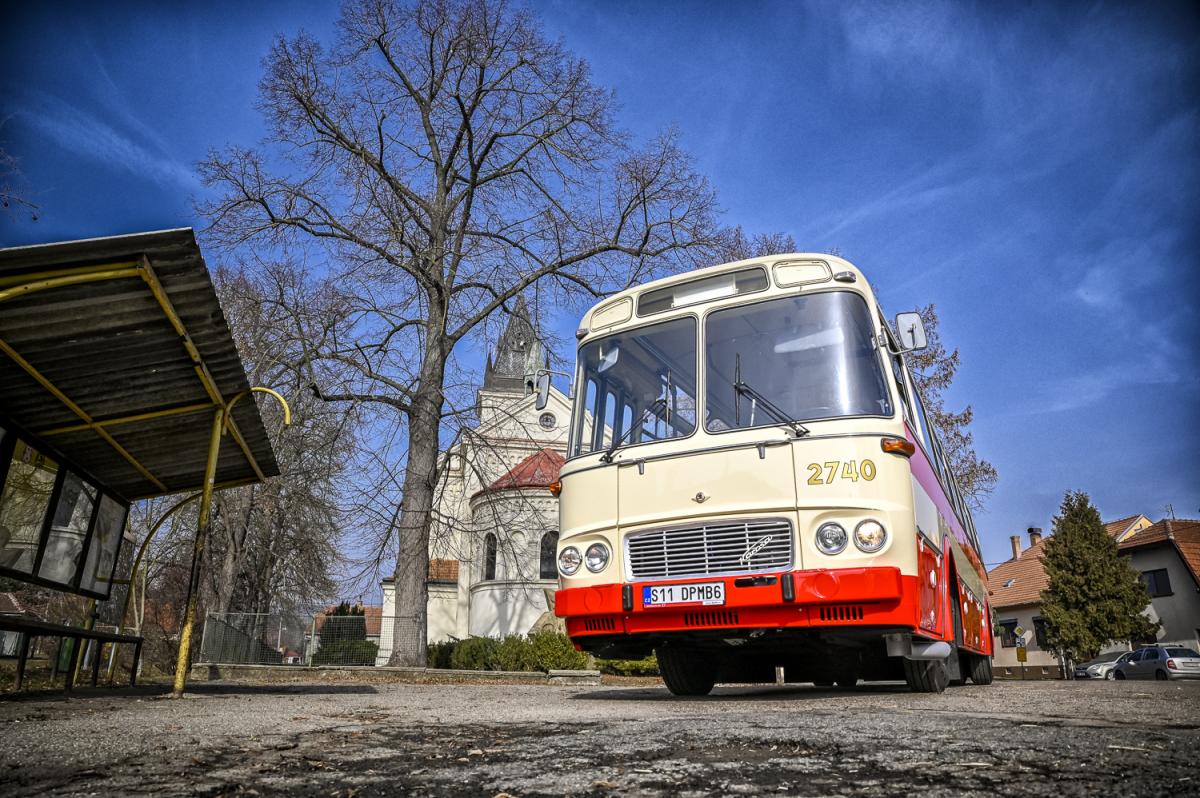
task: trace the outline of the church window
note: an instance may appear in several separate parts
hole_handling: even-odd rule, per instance
[[[485,537],[484,544],[483,580],[490,581],[497,579],[497,538],[495,534],[489,533]]]
[[[556,419],[553,413],[545,412],[540,415],[539,420],[539,424],[543,429],[552,430],[556,424]]]
[[[556,563],[556,553],[558,538],[558,532],[548,531],[542,536],[540,546],[540,556],[539,579],[553,579],[557,578]]]

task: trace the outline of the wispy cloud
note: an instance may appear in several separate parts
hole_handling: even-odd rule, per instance
[[[1151,356],[1144,359],[1130,362],[1112,363],[1075,375],[1051,381],[1044,386],[1042,399],[1036,405],[1036,413],[1072,411],[1103,401],[1119,390],[1135,387],[1139,388],[1180,383],[1181,378],[1178,371],[1163,357]]]
[[[17,109],[15,115],[22,118],[65,150],[118,170],[126,171],[163,186],[195,190],[199,184],[197,176],[187,165],[164,153],[155,142],[145,142],[145,135],[135,136],[117,129],[103,119],[78,107],[48,95],[37,94],[33,102]]]

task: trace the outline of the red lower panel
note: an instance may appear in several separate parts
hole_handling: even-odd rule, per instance
[[[783,574],[763,575],[776,577],[774,584],[737,587],[737,576],[655,582],[655,585],[704,581],[725,583],[726,603],[719,607],[686,605],[664,608],[642,606],[643,583],[633,583],[633,608],[626,612],[622,606],[622,585],[614,584],[559,590],[555,597],[555,613],[565,619],[570,637],[619,633],[636,634],[714,628],[771,628],[873,626],[918,627],[919,590],[917,577],[902,576],[896,567],[792,572],[795,600],[783,600]]]

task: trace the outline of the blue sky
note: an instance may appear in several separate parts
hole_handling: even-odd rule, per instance
[[[804,250],[837,249],[867,272],[889,313],[935,301],[945,337],[964,359],[950,404],[974,404],[977,449],[1000,469],[1001,484],[978,519],[989,563],[1007,557],[1007,537],[1031,525],[1047,527],[1065,489],[1087,489],[1107,519],[1143,511],[1157,521],[1169,502],[1179,517],[1200,517],[1200,379],[1196,375],[1199,289],[1200,18],[1194,4],[1000,3],[587,3],[574,1],[535,3],[548,32],[591,63],[596,82],[617,90],[623,124],[640,137],[674,126],[718,191],[727,220],[753,232],[788,231]],[[19,11],[8,5],[0,37],[0,141],[22,161],[25,190],[41,208],[37,223],[18,213],[0,214],[0,244],[8,245],[201,224],[191,203],[201,190],[192,166],[211,147],[254,144],[265,130],[254,106],[261,59],[276,32],[331,36],[337,11],[328,3],[42,4]]]

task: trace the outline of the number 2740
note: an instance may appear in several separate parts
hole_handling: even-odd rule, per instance
[[[844,461],[829,461],[822,463],[810,463],[805,467],[809,472],[807,484],[812,485],[831,484],[839,478],[857,482],[860,478],[866,481],[872,481],[876,475],[876,466],[870,459],[859,462],[854,460]]]

